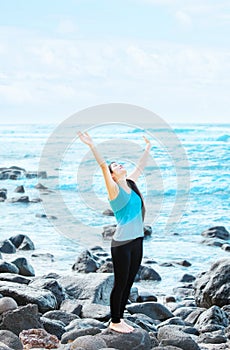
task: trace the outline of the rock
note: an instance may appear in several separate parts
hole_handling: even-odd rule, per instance
[[[76,319],[78,319],[80,318],[76,315],[62,311],[56,310],[54,311],[50,311],[44,314],[43,313],[43,318],[44,317],[51,320],[56,320],[61,322],[66,326],[72,321]]]
[[[187,285],[179,287],[173,288],[173,292],[175,293],[177,298],[181,299],[185,300],[184,299],[188,297],[192,297],[194,293],[193,287],[192,284],[187,284]]]
[[[92,303],[87,302],[83,304],[83,308],[81,313],[81,317],[84,318],[89,318],[93,316],[94,319],[101,321],[108,321],[110,318],[110,307],[108,306]]]
[[[191,324],[193,324],[194,325],[197,321],[200,315],[205,311],[207,310],[204,308],[195,308],[195,310],[190,313],[189,314],[185,319],[185,322]]]
[[[167,325],[172,325],[185,326],[185,322],[179,317],[175,317],[177,316],[173,317],[164,321],[165,322],[161,322],[158,326],[158,330],[161,327],[163,327]]]
[[[57,308],[59,308],[63,300],[64,301],[66,297],[65,289],[64,291],[64,289],[56,279],[47,277],[48,276],[44,276],[35,279],[29,283],[29,286],[36,289],[44,289],[48,290],[53,293],[53,294],[56,298],[57,302]]]
[[[10,310],[13,310],[17,308],[18,306],[16,302],[13,298],[9,297],[3,297],[1,298],[0,299],[0,314],[1,314]]]
[[[180,349],[187,350],[198,350],[200,349],[196,342],[191,338],[191,336],[185,333],[178,328],[178,326],[169,325],[167,326],[161,327],[158,332],[158,339],[160,342],[160,346],[170,346],[168,345],[179,347]]]
[[[47,172],[45,171],[37,171],[39,172],[32,171],[26,171],[25,175],[27,179],[28,178],[30,179],[34,178],[38,178],[36,177],[46,179],[47,177]]]
[[[218,240],[211,238],[207,238],[209,239],[205,239],[201,241],[201,243],[207,245],[207,246],[222,247],[222,246],[224,242],[223,240]]]
[[[45,190],[49,188],[40,183],[39,183],[33,187],[37,188],[35,189],[41,190]]]
[[[129,298],[128,298],[132,303],[136,303],[137,301],[138,295],[139,297],[138,288],[133,286],[132,286],[130,290]]]
[[[19,193],[25,193],[25,190],[23,185],[19,185],[21,186],[17,186],[14,191],[14,192]]]
[[[3,314],[2,315],[0,321],[0,329],[3,330],[8,330],[12,332],[17,335],[23,330],[33,328],[41,328],[42,326],[39,315],[37,305],[28,304],[28,305],[20,307],[14,310],[11,310]]]
[[[147,237],[151,236],[152,234],[152,227],[148,225],[144,225],[144,236]]]
[[[183,261],[173,261],[174,264],[180,265],[186,267],[190,267],[192,265],[189,261],[185,260],[181,260]]]
[[[2,342],[0,340],[0,350],[15,350],[11,348],[6,345]]]
[[[95,272],[100,273],[113,273],[114,269],[113,268],[113,263],[109,261],[104,263],[100,266],[100,268]]]
[[[134,314],[132,315],[127,315],[126,319],[124,320],[128,323],[130,323],[126,321],[130,321],[132,326],[136,325],[145,330],[148,332],[154,332],[156,335],[157,331],[157,328],[155,327],[154,320],[151,318],[143,314]]]
[[[150,267],[141,265],[137,274],[135,278],[135,280],[136,282],[142,280],[149,280],[160,281],[161,279],[160,275],[152,268]]]
[[[25,349],[29,348],[30,349],[31,347],[50,349],[59,347],[59,343],[58,339],[55,335],[51,335],[48,333],[43,329],[31,329],[27,330],[23,330],[20,334],[19,337]]]
[[[7,200],[11,203],[29,203],[29,197],[27,196],[21,196],[19,197],[13,197],[10,199]]]
[[[200,343],[202,343],[209,344],[207,343],[214,344],[219,344],[226,343],[227,341],[227,337],[220,333],[220,331],[216,331],[218,332],[213,332],[201,334],[198,339],[199,344]]]
[[[0,260],[0,273],[12,273],[17,274],[19,273],[19,269],[13,264],[2,260]]]
[[[201,313],[201,314],[198,318],[197,322],[196,322],[195,326],[201,333],[203,327],[211,324],[212,325],[216,325],[226,327],[229,325],[229,321],[228,316],[224,311],[217,306],[212,306],[212,307],[205,311]]]
[[[216,262],[211,266],[210,270],[205,273],[199,277],[198,276],[195,282],[194,281],[195,298],[197,305],[203,307],[208,308],[212,306],[212,305],[216,305],[220,307],[230,304],[230,259],[223,259]]]
[[[69,342],[73,341],[79,337],[86,336],[86,335],[90,335],[92,336],[101,333],[101,329],[100,329],[96,327],[92,327],[88,328],[80,329],[75,329],[71,331],[67,332],[62,336],[61,341],[62,344],[66,344]]]
[[[184,282],[188,283],[193,282],[196,278],[192,275],[188,274],[184,274],[181,279],[180,282]]]
[[[0,330],[0,342],[4,343],[6,345],[10,348],[11,348],[15,350],[22,350],[23,348],[23,347],[19,339],[13,332],[6,330]]]
[[[146,315],[150,317],[154,320],[158,320],[163,321],[174,316],[165,306],[159,303],[153,302],[145,302],[139,304],[135,303],[130,305],[127,305],[126,308],[131,314],[137,313],[141,313]]]
[[[200,234],[203,236],[211,238],[215,237],[218,238],[225,240],[226,240],[230,239],[230,235],[229,233],[224,226],[214,226],[216,227],[212,227],[207,230],[204,231]]]
[[[80,304],[78,300],[66,299],[61,303],[60,308],[60,310],[64,312],[73,314],[77,316],[80,316],[82,309],[82,304]]]
[[[184,320],[188,317],[188,315],[192,313],[195,309],[196,311],[196,307],[180,307],[178,308],[173,312],[175,316],[179,317]]]
[[[65,332],[65,324],[60,321],[56,320],[52,320],[47,318],[43,316],[40,319],[42,323],[45,330],[49,333],[54,335],[59,339],[61,339],[62,336]]]
[[[114,216],[114,214],[112,210],[111,209],[107,209],[103,211],[102,215],[109,216]]]
[[[3,296],[7,296],[12,297],[16,301],[18,305],[36,304],[38,306],[40,313],[44,313],[48,311],[56,309],[57,303],[55,296],[49,291],[44,289],[38,290],[23,284],[8,282],[4,281],[0,281],[0,292]]]
[[[230,244],[224,244],[220,247],[225,251],[230,251]]]
[[[72,267],[73,270],[79,272],[87,273],[91,272],[95,272],[100,266],[99,265],[92,255],[89,250],[86,250],[81,253],[76,262]]]
[[[0,198],[2,198],[4,200],[8,199],[7,198],[7,189],[3,188],[1,188],[0,191]],[[0,175],[1,177],[1,173]]]
[[[8,240],[0,241],[0,252],[8,254],[16,253],[16,249],[14,245],[12,244],[10,240],[6,239]]]
[[[113,347],[111,348],[130,350],[150,350],[151,348],[151,342],[149,334],[145,330],[141,329],[134,329],[134,331],[130,333],[126,334],[118,333],[112,330],[108,329],[106,329],[99,335],[97,336],[101,339],[104,339],[107,345],[107,347]]]
[[[16,274],[10,273],[3,273],[5,274],[0,274],[0,281],[4,281],[15,282],[21,284],[30,284],[28,283],[32,280],[30,278]]]
[[[98,350],[102,348],[107,346],[105,341],[97,336],[86,335],[78,338],[72,342],[71,346],[71,350],[78,349],[79,346],[81,346],[81,348],[88,350]]]
[[[99,274],[91,273],[85,274],[77,273],[73,276],[65,276],[60,278],[59,282],[65,289],[67,294],[72,298],[78,299],[78,301],[82,300],[86,300],[96,304],[109,305],[110,301],[110,294],[113,286],[113,282],[114,278],[112,274],[101,273]]]
[[[79,319],[81,318],[73,320],[67,327],[66,325],[66,330],[67,332],[72,331],[78,329],[95,328],[104,329],[107,327],[104,325],[105,324],[101,322],[92,318],[84,319]]]
[[[9,239],[17,249],[22,250],[34,250],[35,248],[34,244],[30,238],[26,235],[22,234],[18,234],[18,235],[13,236],[9,238]]]
[[[157,297],[155,296],[151,293],[146,291],[143,291],[139,293],[139,295],[136,300],[139,303],[152,301],[157,302]]]
[[[28,263],[27,259],[23,257],[18,257],[20,258],[17,258],[11,262],[12,264],[16,265],[16,266],[19,270],[19,274],[25,276],[35,276],[35,273],[33,267]]]

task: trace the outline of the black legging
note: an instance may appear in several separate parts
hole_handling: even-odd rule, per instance
[[[112,323],[119,323],[121,318],[122,318],[132,285],[141,263],[143,251],[143,236],[124,244],[114,245],[112,242],[111,251],[114,269],[114,285],[110,297],[111,319]]]

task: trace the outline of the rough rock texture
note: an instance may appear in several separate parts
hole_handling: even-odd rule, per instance
[[[19,339],[13,332],[6,330],[0,330],[0,342],[4,343],[6,345],[10,348],[11,348],[15,350],[22,350],[23,348],[23,347]]]

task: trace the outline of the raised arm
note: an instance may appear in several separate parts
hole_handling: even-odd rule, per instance
[[[146,143],[145,151],[144,152],[140,158],[136,167],[133,171],[133,172],[128,175],[127,177],[135,182],[137,181],[140,175],[142,175],[143,172],[148,160],[149,154],[151,147],[151,143],[144,135],[143,137]]]
[[[81,141],[87,145],[88,145],[92,152],[94,156],[102,171],[108,194],[110,200],[115,199],[118,194],[119,191],[118,186],[112,177],[107,164],[106,163],[105,159],[102,157],[92,139],[88,133],[87,132],[83,133],[78,131],[78,135]]]

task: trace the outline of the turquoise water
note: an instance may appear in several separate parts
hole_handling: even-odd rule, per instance
[[[144,174],[138,184],[145,197],[147,209],[146,223],[154,228],[152,238],[144,242],[144,254],[159,263],[153,266],[162,276],[162,282],[150,284],[152,289],[161,293],[170,292],[185,272],[195,274],[204,270],[215,260],[224,257],[229,257],[229,253],[215,247],[207,247],[200,243],[202,231],[212,226],[220,225],[230,229],[229,214],[230,152],[229,154],[230,125],[172,125],[172,130],[154,130],[150,128],[143,130],[129,126],[109,124],[95,127],[90,131],[107,161],[111,160],[122,161],[130,172],[143,151],[144,143],[142,139],[143,132],[152,140],[151,158]],[[0,180],[0,188],[8,188],[8,198],[17,196],[14,190],[17,185],[24,185],[27,194],[31,199],[41,196],[44,202],[27,204],[0,203],[1,219],[0,235],[2,240],[18,233],[25,233],[34,241],[37,253],[52,253],[55,260],[31,258],[31,252],[17,253],[26,256],[34,267],[37,275],[52,271],[60,273],[71,273],[71,267],[80,250],[99,244],[109,250],[109,242],[103,242],[101,236],[103,226],[115,223],[113,217],[102,216],[102,210],[109,208],[102,176],[87,147],[77,139],[55,138],[50,143],[47,152],[42,155],[42,150],[55,129],[55,125],[0,125],[1,149],[1,160],[0,167],[18,166],[34,171],[40,169],[47,171],[48,179],[36,179]],[[176,267],[161,267],[160,263],[188,259],[192,264],[190,268]],[[34,187],[39,181],[54,191],[48,195],[41,195]],[[48,220],[35,217],[39,212],[57,216],[57,220]],[[167,142],[172,134],[177,138],[178,144]],[[60,147],[66,145],[65,152],[60,155]],[[4,255],[5,259],[9,260],[15,256]],[[186,158],[183,158],[180,150],[184,150]]]

